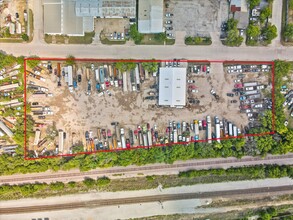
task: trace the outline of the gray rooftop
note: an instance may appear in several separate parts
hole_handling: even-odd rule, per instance
[[[138,31],[141,33],[159,33],[163,32],[163,0],[139,0],[138,19]]]
[[[159,105],[165,105],[173,107],[178,106],[185,106],[186,102],[186,68],[182,68],[172,67],[170,68],[166,67],[162,67],[160,68],[159,77]]]
[[[238,20],[237,28],[240,29],[246,29],[249,23],[249,13],[247,12],[240,12],[236,11],[234,15],[234,19]]]
[[[45,33],[49,33],[60,34],[61,32],[61,0],[44,0],[44,31]]]

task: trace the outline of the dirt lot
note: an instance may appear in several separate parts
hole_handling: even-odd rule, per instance
[[[174,0],[169,0],[169,7],[164,10],[167,12],[173,13],[175,15],[170,19],[174,22],[172,25],[174,29],[173,31],[185,31],[188,36],[193,36],[197,34],[207,35],[211,32],[216,32],[220,31],[220,26],[223,21],[227,20],[228,16],[228,2],[223,0],[207,0],[209,1],[201,0],[194,1],[190,0],[180,0],[182,1]]]
[[[165,135],[165,131],[170,121],[180,122],[185,121],[189,123],[195,119],[200,120],[204,120],[208,114],[212,117],[218,116],[220,120],[225,119],[231,122],[241,129],[249,123],[246,114],[239,114],[239,97],[235,97],[238,101],[232,104],[229,101],[235,98],[227,97],[226,93],[230,92],[234,87],[234,82],[235,76],[225,73],[222,63],[211,63],[209,75],[205,73],[197,74],[188,74],[187,80],[195,80],[193,84],[197,87],[198,93],[188,93],[188,97],[196,98],[200,100],[200,105],[192,106],[181,109],[156,106],[156,100],[143,100],[151,90],[150,87],[158,81],[158,77],[149,76],[142,85],[141,92],[134,92],[129,90],[123,93],[121,87],[116,88],[112,86],[108,89],[112,93],[112,97],[107,94],[99,96],[95,86],[95,75],[91,72],[90,77],[92,84],[92,95],[86,95],[87,85],[87,79],[85,71],[82,74],[82,80],[71,94],[62,76],[61,87],[57,87],[57,76],[53,74],[46,74],[42,75],[46,80],[45,82],[29,77],[28,80],[34,81],[39,85],[49,88],[49,92],[53,93],[53,97],[44,97],[38,98],[28,97],[28,102],[40,102],[42,106],[49,106],[54,113],[52,116],[48,116],[42,121],[50,125],[42,129],[43,134],[51,134],[53,129],[56,131],[61,129],[67,133],[64,149],[64,153],[68,153],[71,146],[83,144],[86,147],[85,131],[92,131],[94,138],[97,134],[97,128],[110,129],[115,134],[114,126],[111,126],[111,122],[119,122],[119,126],[125,129],[136,129],[138,125],[143,125],[147,123],[152,127],[156,124],[160,135]],[[218,103],[209,91],[213,88],[220,97]],[[90,63],[78,63],[75,71],[85,65],[89,67]],[[206,139],[206,130],[200,131],[200,139]],[[57,138],[51,138],[53,144],[59,142]],[[254,75],[249,75],[248,80],[258,78]],[[268,79],[264,78],[258,77],[260,82]],[[95,62],[95,67],[102,65]],[[35,117],[36,122],[42,122],[36,117]],[[53,63],[53,70],[57,65]],[[72,77],[76,78],[76,71]],[[191,86],[188,82],[187,86]]]
[[[125,32],[123,31],[127,28],[129,28],[129,19],[123,19],[119,18],[115,19],[111,18],[112,19],[99,18],[101,19],[95,19],[95,28],[96,36],[100,36],[101,32],[106,37],[110,37],[110,34],[115,32],[120,33]]]
[[[4,2],[2,6],[0,6],[0,26],[1,28],[5,26],[6,22],[5,19],[10,13],[12,21],[13,23],[16,20],[15,13],[19,13],[19,20],[22,25],[24,25],[24,13],[23,13],[26,8],[26,0],[4,0]]]

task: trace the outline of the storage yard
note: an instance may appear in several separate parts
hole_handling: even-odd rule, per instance
[[[22,72],[20,71],[21,65],[16,63],[8,67],[0,69],[0,154],[5,153],[10,154],[14,154],[16,149],[18,145],[14,142],[14,134],[18,124],[17,119],[23,116],[23,93],[22,76]]]
[[[259,117],[265,109],[272,109],[270,76],[272,67],[266,64],[262,65],[210,63],[187,62],[186,60],[170,60],[169,62],[153,63],[156,71],[147,71],[144,63],[137,63],[133,61],[131,69],[122,71],[118,62],[77,62],[73,65],[66,65],[65,62],[42,61],[40,65],[32,69],[27,69],[27,102],[31,107],[31,114],[35,122],[35,136],[29,140],[29,156],[36,157],[61,154],[70,154],[84,151],[89,152],[100,150],[108,150],[125,149],[135,147],[148,147],[164,144],[195,141],[207,141],[211,143],[213,138],[220,143],[220,138],[235,137],[241,137],[246,134],[249,127],[259,126]],[[160,75],[163,71],[167,73],[162,79]],[[180,75],[176,74],[180,68]]]

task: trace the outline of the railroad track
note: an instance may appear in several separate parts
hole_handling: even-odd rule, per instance
[[[160,202],[181,200],[194,199],[217,198],[230,197],[237,197],[241,196],[242,198],[260,195],[265,195],[288,194],[293,193],[293,185],[285,185],[287,186],[255,188],[231,190],[225,191],[219,191],[196,193],[169,194],[148,196],[140,197],[136,197],[113,199],[103,199],[79,202],[75,202],[59,204],[45,205],[28,206],[22,207],[18,207],[0,208],[0,215],[40,212],[49,211],[68,210],[72,209],[85,208],[94,208],[108,206],[113,206],[131,204],[135,204],[155,202]]]
[[[176,169],[181,170],[188,168],[193,169],[197,167],[205,168],[209,168],[221,165],[228,165],[232,167],[241,166],[246,165],[242,163],[251,162],[255,164],[274,164],[270,161],[276,161],[280,162],[288,160],[293,158],[293,154],[288,154],[284,155],[279,155],[275,156],[271,155],[264,158],[254,157],[248,157],[240,159],[233,158],[225,159],[212,159],[208,161],[206,160],[200,160],[198,161],[174,164],[152,165],[137,167],[118,167],[96,170],[85,172],[80,172],[78,171],[74,173],[70,172],[66,173],[56,173],[40,175],[38,174],[27,174],[27,176],[20,177],[10,176],[0,176],[0,184],[10,183],[10,184],[27,181],[29,182],[41,181],[56,179],[60,179],[60,181],[64,181],[67,177],[86,177],[111,174],[116,174],[147,171],[164,170]],[[293,164],[293,160],[292,160],[291,164]]]

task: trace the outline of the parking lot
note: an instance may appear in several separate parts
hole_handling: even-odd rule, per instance
[[[129,23],[129,19],[125,19],[119,18],[115,19],[115,18],[108,19],[102,18],[97,18],[99,19],[95,19],[95,28],[96,36],[101,36],[101,38],[105,37],[109,39],[110,40],[122,40],[121,36],[122,32],[124,36],[125,33],[125,29],[129,29],[130,24]],[[118,35],[120,34],[120,39],[118,39]],[[116,31],[116,35],[115,33]]]
[[[136,64],[135,70],[122,73],[115,68],[115,63],[100,63],[78,62],[72,68],[73,87],[69,86],[67,72],[63,72],[68,67],[61,62],[52,62],[52,74],[45,68],[37,67],[41,70],[31,70],[27,80],[30,89],[37,91],[28,94],[28,101],[31,105],[32,116],[35,122],[35,130],[40,130],[42,134],[40,143],[46,143],[46,147],[37,145],[30,149],[38,150],[42,155],[46,151],[53,151],[58,143],[58,132],[64,132],[64,145],[62,153],[73,153],[72,146],[83,146],[85,151],[92,151],[104,149],[126,148],[123,145],[122,136],[126,138],[127,147],[146,146],[179,141],[201,140],[231,136],[238,136],[246,133],[245,128],[249,123],[256,123],[261,112],[266,109],[265,102],[262,106],[254,107],[261,102],[260,97],[252,98],[245,94],[248,83],[256,81],[255,88],[260,90],[267,89],[266,96],[270,95],[267,73],[271,70],[266,66],[266,72],[257,69],[261,66],[249,67],[236,65],[223,66],[223,63],[191,63],[177,62],[157,63],[163,67],[186,67],[187,72],[186,93],[187,102],[185,108],[171,108],[158,105],[158,74],[149,73],[143,69],[141,64]],[[229,123],[235,127],[236,133],[227,133]],[[220,124],[221,133],[211,132]],[[102,72],[108,77],[104,84],[103,75],[96,74]],[[255,103],[245,103],[254,98]],[[199,125],[198,135],[194,128]],[[61,67],[62,74],[57,73]],[[42,110],[42,115],[38,114]],[[210,132],[210,137],[206,134]],[[262,93],[261,98],[265,97]],[[30,142],[34,141],[33,137]]]
[[[210,35],[211,32],[220,32],[220,26],[223,21],[227,20],[228,16],[228,2],[223,0],[220,1],[216,0],[212,0],[208,1],[202,0],[197,1],[185,0],[179,1],[175,0],[166,1],[165,15],[170,12],[174,16],[168,17],[165,16],[165,21],[164,21],[167,32],[173,34],[177,31],[185,31],[187,36],[203,35],[204,36]],[[165,24],[170,20],[173,24]],[[167,30],[172,26],[173,30]]]

